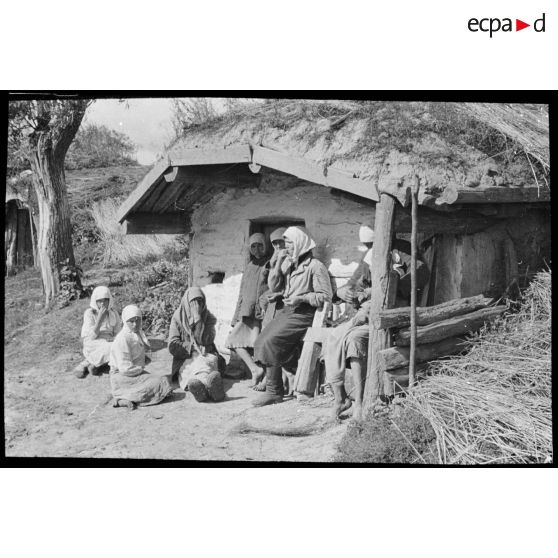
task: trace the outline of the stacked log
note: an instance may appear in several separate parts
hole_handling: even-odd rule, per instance
[[[478,330],[486,323],[501,315],[506,308],[505,306],[490,306],[492,300],[481,295],[453,300],[435,306],[417,308],[417,347],[416,354],[417,370],[424,369],[428,361],[453,355],[463,351],[465,336]],[[378,371],[384,375],[387,396],[408,387],[410,328],[410,307],[381,310],[373,320],[378,328],[391,330],[394,346],[379,351],[377,362]]]

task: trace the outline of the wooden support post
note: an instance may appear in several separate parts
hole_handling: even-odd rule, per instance
[[[366,381],[364,397],[364,404],[365,410],[369,410],[380,396],[384,395],[383,374],[377,367],[377,354],[381,350],[389,347],[390,336],[389,331],[379,329],[374,324],[374,316],[385,307],[387,302],[392,240],[395,205],[395,199],[387,194],[380,194],[380,202],[376,205],[375,228],[375,239],[372,250],[371,280],[372,290],[369,325],[370,329]]]
[[[412,190],[412,219],[411,242],[411,260],[410,264],[411,284],[411,301],[410,305],[411,309],[410,316],[410,345],[409,368],[409,390],[413,387],[415,380],[416,352],[417,321],[416,317],[417,295],[416,263],[417,261],[417,227],[418,214],[417,216],[419,178],[416,175],[414,186]]]

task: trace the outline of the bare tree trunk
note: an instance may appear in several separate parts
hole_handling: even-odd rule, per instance
[[[17,207],[13,202],[8,204],[8,209],[6,213],[5,245],[6,251],[6,275],[11,275],[15,273],[17,248]]]
[[[51,148],[44,150],[38,150],[30,160],[33,173],[33,181],[39,207],[39,226],[37,242],[37,254],[42,276],[45,298],[47,306],[58,294],[60,285],[59,274],[60,264],[67,260],[70,265],[75,265],[71,233],[70,213],[63,164],[63,160],[57,160]]]
[[[37,233],[37,254],[41,272],[46,305],[52,302],[60,290],[60,264],[75,265],[71,233],[70,211],[67,196],[64,168],[64,160],[69,147],[77,132],[90,102],[86,100],[68,101],[63,105],[49,101],[37,101],[36,127],[30,137],[30,147],[29,160],[33,176],[33,184],[37,199],[39,214],[39,227]],[[81,283],[77,287],[81,289]]]

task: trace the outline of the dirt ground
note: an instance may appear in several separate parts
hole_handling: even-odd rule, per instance
[[[108,374],[79,380],[70,372],[79,359],[79,347],[73,352],[63,351],[56,354],[56,342],[41,346],[41,323],[48,315],[33,321],[20,336],[9,340],[5,348],[5,447],[7,456],[142,458],[206,460],[286,461],[326,462],[331,460],[346,429],[346,421],[339,424],[330,420],[331,398],[325,395],[306,402],[289,401],[265,408],[252,408],[249,401],[257,394],[249,388],[250,380],[237,381],[225,380],[226,398],[222,403],[197,403],[189,393],[177,389],[169,399],[157,406],[139,408],[134,411],[112,407]],[[171,357],[164,342],[158,340],[148,370],[157,374],[169,373]],[[61,310],[58,317],[73,323],[83,311],[83,302]],[[64,339],[59,339],[59,344],[67,346]],[[61,327],[61,336],[67,335]]]

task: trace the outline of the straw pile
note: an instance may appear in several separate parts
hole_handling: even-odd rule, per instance
[[[97,227],[102,249],[102,265],[119,264],[124,265],[142,262],[147,258],[163,257],[165,250],[171,248],[175,243],[176,235],[126,235],[123,228],[119,223],[117,218],[118,206],[118,201],[111,198],[93,203],[89,211]]]
[[[416,388],[407,400],[409,406],[424,416],[435,430],[439,462],[446,464],[532,463],[552,462],[551,375],[551,271],[539,273],[526,292],[519,312],[508,316],[491,328],[483,330],[471,342],[471,350],[467,354],[434,364],[430,370],[434,373]]]
[[[549,138],[549,114],[547,105],[523,104],[470,103],[457,104],[458,107],[489,126],[496,129],[522,146],[530,163],[531,158],[538,162],[542,168],[545,181],[550,169]]]

